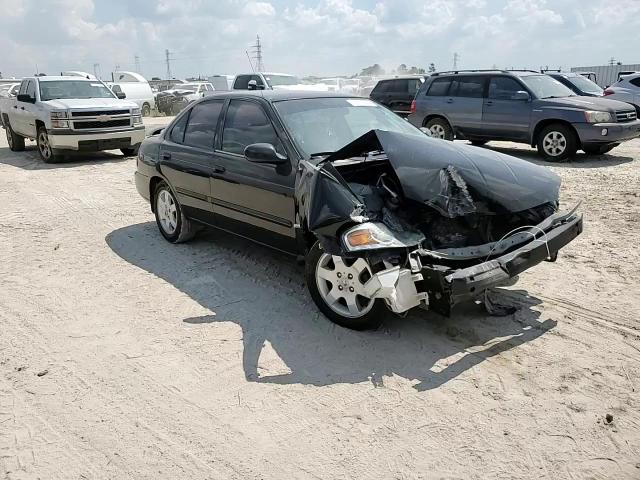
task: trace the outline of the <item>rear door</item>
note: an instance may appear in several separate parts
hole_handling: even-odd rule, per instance
[[[487,97],[484,101],[482,119],[482,134],[491,137],[519,140],[527,140],[529,136],[529,129],[531,118],[532,102],[524,100],[517,100],[512,97],[519,91],[528,91],[521,83],[512,77],[504,76],[492,76],[489,81]]]
[[[294,193],[295,171],[293,161],[279,166],[249,162],[244,155],[244,150],[248,145],[256,143],[268,143],[274,145],[277,151],[292,158],[292,152],[285,148],[284,131],[278,122],[274,123],[269,115],[270,107],[256,99],[232,99],[229,103],[224,122],[221,139],[217,146],[216,154],[219,167],[212,180],[211,189],[216,226],[282,250],[294,252],[296,248],[294,224],[295,214]]]
[[[199,103],[182,115],[165,138],[160,150],[160,168],[162,173],[169,182],[186,214],[191,217],[210,224],[214,224],[213,211],[211,200],[211,177],[215,172],[216,166],[214,152],[214,143],[219,120],[224,104],[223,98]]]
[[[20,134],[25,134],[24,131],[27,127],[24,125],[25,111],[24,107],[26,103],[19,101],[16,96],[16,100],[7,113],[9,116],[9,121],[13,131]],[[18,92],[18,95],[26,94],[28,84],[30,80],[26,79],[21,82]]]
[[[455,130],[470,134],[476,134],[482,127],[483,100],[486,81],[486,77],[481,75],[460,75],[453,78],[446,102],[446,111],[450,121]]]

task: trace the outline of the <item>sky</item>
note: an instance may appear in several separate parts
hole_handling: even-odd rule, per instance
[[[0,0],[0,70],[4,77],[30,75],[38,71],[52,74],[64,70],[94,71],[94,63],[104,79],[118,66],[123,70],[136,70],[135,57],[139,60],[140,72],[147,77],[166,77],[165,48],[170,51],[172,75],[178,79],[189,76],[242,73],[251,69],[246,53],[259,33],[262,40],[265,70],[317,76],[352,75],[377,62],[389,71],[401,64],[426,68],[432,62],[438,70],[452,69],[454,53],[459,55],[458,68],[525,68],[586,66],[606,64],[612,57],[624,63],[640,63],[640,0],[228,0]]]

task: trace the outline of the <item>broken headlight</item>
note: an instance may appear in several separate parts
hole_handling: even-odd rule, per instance
[[[611,113],[602,111],[585,111],[584,113],[587,123],[608,123],[613,121],[613,117]]]
[[[343,242],[347,250],[351,252],[365,250],[389,248],[403,248],[415,246],[424,240],[424,235],[411,232],[402,233],[400,232],[393,232],[382,223],[378,223],[368,222],[351,228],[343,234]]]

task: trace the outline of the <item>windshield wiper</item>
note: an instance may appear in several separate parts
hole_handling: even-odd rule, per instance
[[[336,153],[332,151],[327,151],[329,152],[322,152],[314,153],[310,154],[310,158],[321,157],[325,157],[330,155],[334,153]]]

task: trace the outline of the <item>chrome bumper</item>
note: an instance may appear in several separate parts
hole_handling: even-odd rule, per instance
[[[145,137],[145,128],[143,127],[126,130],[113,132],[89,133],[69,133],[59,134],[54,131],[50,132],[48,136],[52,149],[67,150],[81,150],[94,151],[123,148],[129,148],[141,144]]]

